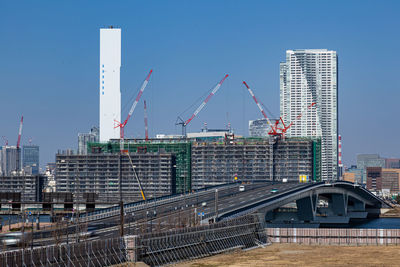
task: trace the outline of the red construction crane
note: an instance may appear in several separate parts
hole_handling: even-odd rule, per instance
[[[20,122],[18,137],[17,144],[17,149],[21,148],[20,147],[20,144],[22,132],[23,124],[23,117],[22,115]]]
[[[289,128],[294,124],[295,124],[297,120],[298,120],[302,117],[304,113],[308,112],[312,107],[316,106],[316,104],[317,103],[313,102],[301,111],[301,113],[297,115],[295,119],[287,126],[286,126],[281,118],[283,125],[284,128],[280,129],[282,131],[282,135],[284,136]]]
[[[115,120],[115,123],[116,121],[118,125],[113,128],[117,128],[120,127],[121,149],[122,150],[123,150],[124,134],[124,128],[132,115],[143,93],[149,81],[150,77],[152,73],[152,70],[150,70],[150,71],[142,85],[138,94],[136,98],[131,107],[127,117],[123,123],[122,121],[122,123]]]
[[[175,124],[179,125],[177,124],[182,125],[182,135],[185,136],[186,136],[186,127],[197,115],[200,112],[215,93],[218,91],[222,84],[229,75],[227,73],[222,80],[215,86],[211,92],[207,97],[200,105],[195,111],[190,118],[185,121],[179,117],[177,119],[181,121]]]
[[[276,131],[278,130],[277,125],[279,124],[279,120],[276,121],[275,125],[272,124],[265,112],[262,106],[258,100],[257,99],[253,92],[245,81],[243,81],[243,83],[246,87],[248,91],[252,97],[262,114],[267,121],[267,122],[271,129],[268,133],[270,135],[278,135],[280,134]]]
[[[148,122],[147,111],[146,100],[144,100],[144,116],[145,132],[145,139],[147,142],[149,138],[148,137]]]
[[[8,146],[8,139],[4,136],[2,136],[2,138],[4,141],[5,146]]]

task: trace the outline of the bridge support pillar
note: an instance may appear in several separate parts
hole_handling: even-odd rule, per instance
[[[346,216],[347,214],[347,202],[348,204],[347,197],[348,199],[347,195],[343,194],[332,194],[331,203],[330,203],[332,211],[337,215],[340,216]]]
[[[316,203],[318,197],[314,195],[309,195],[311,196],[300,199],[296,200],[297,210],[297,215],[299,220],[306,221],[314,221],[315,217],[315,215],[316,209],[315,211]]]

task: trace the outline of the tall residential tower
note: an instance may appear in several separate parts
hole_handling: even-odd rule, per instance
[[[333,180],[337,179],[338,152],[338,105],[337,100],[338,94],[337,79],[338,75],[337,58],[337,52],[324,49],[307,49],[305,50],[286,50],[286,62],[280,63],[280,112],[285,124],[295,120],[296,116],[303,112],[303,116],[288,130],[286,136],[291,137],[304,137],[321,138],[321,178],[324,180]],[[317,105],[306,113],[304,110],[314,101]]]
[[[120,138],[120,127],[114,128],[117,125],[116,121],[121,122],[121,103],[120,80],[121,54],[121,29],[110,28],[100,29],[100,91],[99,89],[100,97],[100,141],[108,141],[114,138]]]

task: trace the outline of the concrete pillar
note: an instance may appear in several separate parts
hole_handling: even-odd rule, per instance
[[[138,236],[136,235],[129,235],[123,237],[124,239],[126,250],[128,262],[137,262],[137,251],[138,247],[137,244],[137,240]]]
[[[317,199],[309,196],[298,200],[296,200],[297,208],[297,215],[299,220],[304,221],[313,221],[315,217],[315,211],[314,206],[315,208],[315,203],[313,203],[313,199],[315,200]]]
[[[332,194],[332,197],[330,205],[331,205],[331,209],[334,213],[336,215],[342,216],[346,216],[347,214],[347,203],[345,200],[348,198],[343,194]]]

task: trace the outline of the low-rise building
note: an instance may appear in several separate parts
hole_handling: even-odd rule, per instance
[[[377,167],[367,167],[367,189],[377,191],[387,190],[391,193],[400,193],[400,169],[393,169]]]
[[[0,176],[0,192],[5,193],[21,193],[21,201],[42,201],[42,194],[44,187],[45,177],[41,175],[25,175],[21,176]]]
[[[356,182],[355,173],[353,172],[354,173],[350,172],[344,172],[343,176],[343,180],[346,181],[354,183]]]

